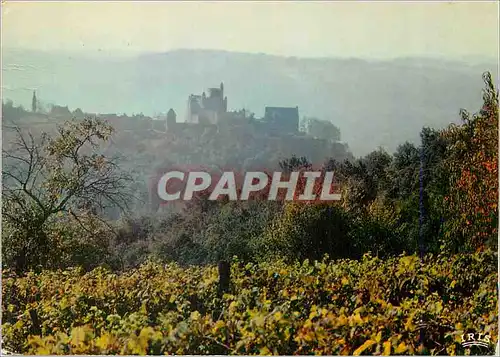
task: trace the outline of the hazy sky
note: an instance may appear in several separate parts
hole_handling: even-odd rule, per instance
[[[245,52],[259,52],[271,54],[312,57],[333,56],[390,58],[404,56],[434,56],[454,58],[468,56],[498,58],[498,2],[362,2],[249,2],[100,2],[58,3],[12,2],[7,0],[2,9],[2,38],[4,47],[77,50],[82,49],[92,52],[99,50],[164,51],[180,48],[206,48]]]

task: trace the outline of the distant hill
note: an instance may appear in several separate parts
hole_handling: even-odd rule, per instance
[[[88,112],[142,114],[151,115],[175,108],[179,119],[183,121],[189,93],[200,93],[206,88],[224,83],[229,110],[245,108],[262,117],[265,106],[299,106],[300,116],[313,116],[332,121],[341,131],[342,137],[355,155],[363,155],[380,146],[392,151],[405,140],[416,141],[423,125],[439,128],[459,119],[458,112],[461,107],[475,112],[481,103],[482,73],[488,70],[497,78],[496,63],[475,64],[423,58],[407,58],[389,61],[372,61],[328,58],[310,59],[204,50],[185,50],[130,56],[104,54],[92,56],[76,54],[3,49],[2,80],[3,96],[29,108],[33,89],[37,90],[39,99],[46,103],[68,105],[72,110],[78,107]]]

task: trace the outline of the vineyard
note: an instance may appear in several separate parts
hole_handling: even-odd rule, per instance
[[[490,334],[493,347],[497,340],[498,311],[497,304],[497,255],[485,252],[465,255],[427,256],[422,262],[414,254],[382,260],[366,254],[361,260],[318,261],[288,264],[281,261],[255,264],[239,262],[235,257],[231,263],[231,280],[228,292],[220,292],[217,266],[182,267],[175,264],[147,263],[138,268],[117,274],[101,268],[85,273],[79,269],[30,273],[20,278],[8,270],[3,270],[2,293],[2,322],[3,348],[18,353],[41,354],[328,354],[394,354],[466,354],[460,343],[462,334],[469,332]]]

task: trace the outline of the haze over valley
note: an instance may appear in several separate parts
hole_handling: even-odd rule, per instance
[[[224,81],[229,110],[246,109],[262,117],[265,106],[299,107],[299,115],[330,121],[341,129],[342,139],[356,156],[363,155],[380,146],[391,152],[407,140],[416,142],[421,126],[441,128],[452,122],[459,122],[459,108],[476,108],[481,101],[481,73],[490,70],[496,76],[496,65],[490,62],[470,64],[459,61],[423,58],[404,58],[392,60],[374,60],[331,58],[301,58],[207,50],[178,50],[162,53],[130,54],[126,56],[107,53],[90,55],[77,52],[8,49],[3,50],[2,77],[3,96],[26,107],[30,105],[32,91],[36,90],[40,101],[47,104],[68,105],[71,110],[79,108],[87,112],[100,113],[134,114],[143,113],[149,116],[166,112],[171,108],[175,109],[179,121],[184,121],[188,96]]]

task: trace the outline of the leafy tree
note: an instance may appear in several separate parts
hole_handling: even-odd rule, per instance
[[[408,197],[418,189],[418,176],[420,164],[420,157],[418,148],[411,143],[407,142],[398,147],[390,168],[390,178],[391,182],[389,188],[389,196],[396,199]]]
[[[485,86],[483,93],[483,105],[480,111],[473,115],[465,110],[461,111],[463,125],[451,125],[443,134],[448,141],[446,165],[450,175],[450,191],[444,200],[445,206],[450,214],[446,224],[446,248],[454,250],[458,248],[480,250],[486,248],[489,242],[496,244],[498,225],[498,100],[498,93],[493,84],[490,73],[484,73],[483,78]]]
[[[78,108],[74,110],[72,114],[73,114],[73,116],[77,119],[84,119],[85,116],[83,112],[80,108]]]
[[[311,166],[310,162],[308,161],[306,157],[300,157],[300,158],[293,155],[291,158],[283,160],[279,162],[279,165],[281,169],[284,173],[290,173],[299,169],[304,168],[310,168]]]
[[[361,160],[363,163],[366,170],[366,178],[370,181],[368,184],[370,187],[370,191],[371,197],[375,197],[378,192],[386,191],[388,187],[389,181],[388,174],[388,170],[393,159],[391,155],[381,148],[374,151],[367,155]]]
[[[420,134],[421,139],[420,152],[421,169],[420,174],[423,188],[422,197],[418,199],[422,201],[422,212],[419,212],[421,219],[419,226],[421,238],[425,250],[435,252],[439,250],[439,241],[442,237],[443,229],[443,225],[446,218],[446,209],[443,203],[444,197],[449,193],[449,175],[446,169],[445,165],[447,141],[440,131],[429,128],[423,128]]]
[[[280,206],[278,202],[257,201],[237,202],[232,201],[227,203],[216,212],[213,216],[208,219],[206,227],[203,232],[203,245],[207,253],[208,262],[212,262],[222,259],[230,259],[235,255],[247,261],[253,260],[258,254],[257,241],[273,218],[278,211]]]
[[[325,166],[328,170],[333,170],[335,174],[335,178],[338,182],[342,191],[342,204],[345,209],[350,212],[355,212],[358,214],[365,214],[368,206],[377,196],[381,192],[387,189],[390,180],[388,177],[388,170],[393,158],[381,148],[362,158],[354,160],[344,160],[344,162],[339,162],[334,159],[330,159]]]
[[[2,100],[2,123],[10,123],[15,122],[22,118],[26,113],[26,112],[22,106],[14,106],[13,102],[12,100],[8,100],[4,103]]]
[[[126,210],[131,196],[127,189],[130,179],[128,175],[120,171],[114,161],[98,153],[98,142],[108,141],[113,128],[96,119],[88,118],[81,122],[68,122],[58,128],[58,135],[54,137],[44,134],[37,139],[29,132],[25,132],[19,127],[14,127],[17,137],[14,143],[3,151],[3,226],[3,244],[4,262],[8,265],[14,265],[18,271],[50,264],[48,257],[56,254],[57,242],[51,239],[50,231],[53,223],[64,218],[71,217],[74,223],[91,232],[95,230],[95,222],[87,220],[89,216],[96,218],[108,207],[113,206]]]
[[[286,202],[282,213],[268,226],[259,243],[259,255],[264,258],[275,259],[279,257],[293,260],[320,259],[326,254],[333,258],[347,257],[355,255],[353,242],[348,237],[350,222],[346,213],[336,203],[307,204],[296,202]]]
[[[303,126],[304,126],[307,133],[312,136],[317,138],[329,140],[334,141],[340,141],[340,129],[333,124],[329,121],[322,120],[315,118],[305,118]]]

